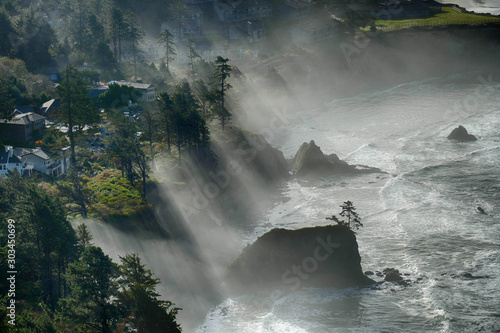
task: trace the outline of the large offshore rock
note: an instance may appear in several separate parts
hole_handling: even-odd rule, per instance
[[[347,174],[374,173],[382,172],[380,169],[363,166],[350,165],[344,161],[340,160],[336,154],[325,155],[312,139],[309,143],[303,143],[297,152],[292,162],[291,172],[295,176],[300,178],[323,177],[327,177],[336,174]]]
[[[365,286],[375,282],[364,275],[360,264],[361,260],[355,235],[352,231],[344,227],[336,225],[332,226],[311,227],[295,230],[273,229],[256,240],[253,244],[246,247],[241,254],[229,267],[226,273],[225,285],[230,293],[244,294],[274,288],[289,291],[293,291],[305,286],[336,287],[340,288],[360,286]]]
[[[460,125],[452,131],[447,138],[451,140],[464,141],[475,141],[478,139],[473,135],[468,133],[468,131],[462,126]]]

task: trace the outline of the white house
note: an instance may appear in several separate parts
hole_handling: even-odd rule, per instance
[[[39,172],[50,176],[57,177],[67,172],[70,165],[70,158],[64,155],[64,150],[52,154],[40,148],[14,148],[14,155],[18,157],[24,164]]]
[[[15,155],[12,146],[5,146],[4,151],[0,152],[0,176],[7,176],[7,173],[16,169],[20,174],[22,176],[31,174],[31,167],[24,163],[22,161],[19,157]]]

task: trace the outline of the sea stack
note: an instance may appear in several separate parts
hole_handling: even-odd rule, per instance
[[[332,225],[326,226],[305,228],[296,230],[274,229],[260,237],[252,244],[246,247],[241,254],[229,267],[226,273],[225,285],[229,294],[241,294],[250,293],[277,288],[287,293],[307,286],[344,288],[349,287],[360,287],[373,284],[373,280],[364,275],[360,265],[361,260],[356,239],[354,232],[343,226]]]
[[[305,178],[326,177],[339,174],[347,175],[351,175],[367,173],[382,173],[381,169],[360,165],[349,165],[347,162],[340,160],[338,156],[334,154],[326,155],[322,152],[319,146],[318,147],[312,139],[309,143],[304,142],[295,155],[292,162],[291,173],[298,178]]]
[[[468,133],[468,131],[461,125],[460,125],[452,131],[447,138],[451,140],[462,141],[475,141],[478,139],[473,135]]]

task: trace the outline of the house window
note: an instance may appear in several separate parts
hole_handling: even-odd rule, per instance
[[[25,128],[26,127],[28,129],[32,128],[31,127],[31,124],[26,124]]]
[[[0,167],[0,170],[6,170],[6,165],[2,164]]]

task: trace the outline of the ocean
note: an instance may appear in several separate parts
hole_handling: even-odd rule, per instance
[[[448,3],[457,4],[462,7],[467,9],[469,11],[473,11],[479,13],[489,13],[495,15],[500,15],[500,0],[445,0],[439,2],[444,3]]]
[[[388,267],[399,269],[412,283],[407,287],[386,283],[378,289],[361,289],[303,288],[282,298],[270,301],[269,294],[231,297],[211,309],[196,332],[252,332],[500,332],[500,107],[500,86],[498,74],[470,73],[406,83],[384,90],[367,92],[353,97],[326,101],[324,107],[298,113],[286,131],[276,133],[271,142],[282,150],[287,158],[291,158],[302,143],[312,140],[327,154],[334,153],[351,164],[361,164],[380,168],[387,173],[345,177],[329,177],[309,185],[291,179],[282,192],[285,198],[256,222],[253,230],[240,231],[241,237],[248,243],[274,227],[298,228],[329,224],[325,217],[338,214],[343,201],[352,200],[365,225],[357,234],[363,270],[380,271]],[[474,142],[461,143],[448,140],[447,136],[457,125],[462,125],[479,139]],[[483,208],[487,214],[477,212],[478,205]]]

